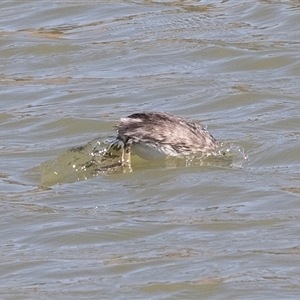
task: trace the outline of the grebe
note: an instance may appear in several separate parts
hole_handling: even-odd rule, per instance
[[[200,153],[201,154],[216,154],[218,146],[217,142],[213,136],[203,127],[193,122],[166,112],[143,112],[133,114],[119,120],[116,126],[118,133],[117,139],[111,143],[107,151],[111,149],[118,150],[122,150],[121,165],[130,167],[131,163],[131,151],[136,154],[145,159],[159,158],[165,156],[183,156]]]

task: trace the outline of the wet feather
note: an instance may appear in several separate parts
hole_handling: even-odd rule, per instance
[[[171,156],[188,155],[200,152],[201,153],[214,153],[217,149],[217,142],[213,136],[203,127],[193,122],[169,113],[161,112],[143,112],[133,114],[125,118],[121,118],[118,122],[116,126],[118,133],[116,144],[122,147],[122,145],[130,147],[133,152],[146,159],[164,156]]]

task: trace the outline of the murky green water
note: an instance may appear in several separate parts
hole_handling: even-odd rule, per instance
[[[85,1],[22,1],[2,1],[0,5],[0,101],[0,131],[1,143],[0,200],[1,256],[0,295],[5,299],[298,299],[300,290],[300,224],[300,129],[300,48],[299,1]],[[219,163],[187,166],[145,161],[135,157],[132,162],[133,172],[90,175],[69,168],[74,157],[68,149],[114,139],[116,119],[141,110],[168,111],[203,123],[217,139],[244,149],[249,159],[241,164],[237,159],[235,166]],[[58,169],[60,177],[53,180],[51,168]],[[79,161],[88,158],[82,152]]]

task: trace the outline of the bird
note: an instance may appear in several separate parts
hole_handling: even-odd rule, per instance
[[[109,146],[107,151],[113,150],[122,152],[120,164],[131,168],[131,153],[136,154],[146,160],[165,157],[178,157],[187,156],[195,154],[207,155],[207,156],[217,154],[218,148],[218,142],[204,127],[194,122],[167,112],[162,112],[146,111],[132,114],[126,117],[120,118],[116,125],[117,133],[117,137]]]

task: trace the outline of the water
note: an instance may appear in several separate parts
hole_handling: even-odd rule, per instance
[[[1,158],[0,189],[1,262],[0,293],[3,299],[279,299],[297,299],[300,291],[299,234],[300,191],[299,160],[300,63],[299,44],[300,37],[298,1],[275,1],[109,1],[62,1],[2,1],[0,7],[1,108],[0,113]],[[66,167],[72,160],[69,149],[115,138],[114,126],[117,119],[141,110],[167,111],[205,124],[215,138],[236,149],[244,149],[249,161],[234,166],[211,164],[172,167],[168,164],[149,162],[135,157],[132,163],[133,172],[105,174],[77,178],[79,173]],[[50,162],[64,171],[58,181],[45,179],[45,167]]]

